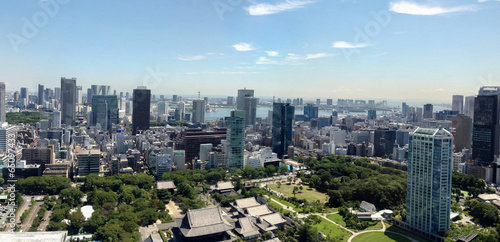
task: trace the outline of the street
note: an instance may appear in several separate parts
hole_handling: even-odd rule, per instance
[[[46,231],[46,227],[48,226],[50,218],[49,219],[50,215],[51,217],[52,211],[48,210],[45,214],[39,227],[39,230],[37,231]],[[43,221],[44,220],[46,221]]]
[[[23,232],[27,232],[30,229],[33,222],[35,218],[36,217],[41,205],[44,203],[42,202],[37,202],[32,206],[35,206],[32,210],[28,217],[27,218],[24,223],[23,223],[21,228]]]

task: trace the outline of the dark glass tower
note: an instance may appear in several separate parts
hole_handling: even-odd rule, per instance
[[[294,113],[294,106],[292,106],[288,103],[274,103],[273,106],[272,132],[272,151],[276,153],[279,158],[282,158],[287,151],[289,145],[291,145],[292,139],[292,129]]]
[[[145,130],[149,129],[150,125],[150,111],[151,91],[145,87],[139,87],[133,90],[133,102],[132,125],[132,129],[133,135],[137,134],[137,130]]]
[[[61,115],[62,113],[61,123],[64,124],[73,126],[75,121],[76,98],[76,78],[68,79],[62,76],[61,81]]]
[[[318,118],[318,107],[316,107],[310,104],[306,105],[308,106],[304,106],[304,121],[309,122],[311,119]]]
[[[44,85],[39,84],[38,87],[38,103],[39,105],[43,105],[44,103]]]
[[[499,131],[499,116],[498,108],[500,108],[498,95],[480,95],[475,98],[474,105],[474,117],[472,141],[472,159],[474,160],[474,164],[480,166],[486,166],[494,161],[494,156],[499,154],[499,139],[500,135]]]

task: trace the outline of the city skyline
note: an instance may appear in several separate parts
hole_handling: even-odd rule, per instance
[[[207,95],[225,95],[243,87],[254,89],[259,96],[316,97],[382,99],[389,97],[399,100],[405,99],[450,101],[452,94],[475,95],[480,86],[500,84],[499,60],[500,48],[496,41],[500,33],[495,27],[500,21],[496,15],[500,6],[497,1],[452,1],[446,0],[423,3],[404,1],[331,1],[279,0],[266,3],[262,1],[204,1],[195,0],[178,2],[150,1],[146,2],[88,1],[12,1],[0,3],[1,9],[8,9],[0,17],[5,26],[0,30],[4,72],[1,77],[10,91],[25,86],[33,92],[41,81],[47,87],[56,87],[60,76],[77,77],[81,86],[104,82],[108,85],[130,91],[137,86],[146,86],[158,94],[195,94],[201,90]]]

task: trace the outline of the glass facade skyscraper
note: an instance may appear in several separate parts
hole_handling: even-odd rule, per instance
[[[293,137],[292,129],[294,114],[294,106],[292,106],[288,103],[273,103],[272,131],[272,151],[277,154],[278,157],[281,158],[287,153],[288,146],[290,146],[292,142],[292,135]]]
[[[304,107],[304,121],[309,122],[311,119],[318,118],[318,107],[316,107],[310,104],[309,104],[305,106]]]
[[[76,95],[76,78],[69,79],[62,77],[61,80],[61,113],[62,117],[61,122],[66,125],[71,125],[72,127],[75,123],[76,100],[77,96]]]
[[[92,110],[93,114],[92,119],[92,125],[96,125],[97,123],[101,124],[102,129],[107,130],[111,129],[112,125],[119,123],[119,116],[118,101],[117,96],[113,95],[92,95]]]
[[[494,161],[494,157],[499,154],[500,145],[498,140],[500,136],[500,126],[499,121],[500,121],[498,109],[500,106],[498,95],[480,95],[475,98],[474,105],[474,115],[472,141],[472,159],[477,166],[487,166]]]
[[[227,139],[229,142],[229,147],[228,162],[229,172],[237,168],[243,169],[244,164],[244,160],[245,128],[245,110],[233,110],[230,117],[227,122]]]
[[[452,163],[453,135],[446,130],[442,129],[417,128],[410,136],[409,140],[407,198],[407,221],[414,229],[432,234],[441,234],[449,229],[450,223],[451,188],[452,174]]]
[[[133,90],[133,99],[132,122],[132,131],[133,135],[137,134],[137,130],[145,130],[149,129],[150,125],[150,112],[151,94],[151,90],[144,87],[139,87]]]

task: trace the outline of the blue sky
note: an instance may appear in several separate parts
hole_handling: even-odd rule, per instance
[[[183,0],[107,0],[68,1],[6,0],[0,2],[0,80],[6,82],[8,90],[16,90],[25,85],[33,92],[39,82],[53,88],[60,85],[60,77],[78,77],[77,84],[86,89],[92,84],[106,83],[118,91],[130,91],[138,85],[147,85],[155,94],[172,94],[195,95],[200,91],[202,95],[236,95],[237,89],[245,87],[255,89],[256,96],[340,98],[435,100],[451,101],[452,94],[475,95],[481,85],[500,85],[500,1],[432,0],[428,1],[318,0]]]

